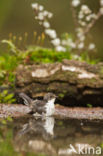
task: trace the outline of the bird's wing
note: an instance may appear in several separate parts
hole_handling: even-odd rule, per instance
[[[37,107],[44,107],[45,106],[45,102],[41,100],[35,100],[35,102],[34,102]]]
[[[37,110],[38,113],[43,114],[41,113],[46,113],[46,108],[44,107],[38,107]]]
[[[46,113],[45,104],[45,102],[40,100],[36,100],[34,101],[33,102],[33,106],[32,104],[31,108],[33,112],[37,112],[41,114],[42,113]]]

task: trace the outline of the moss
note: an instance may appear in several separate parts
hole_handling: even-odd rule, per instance
[[[97,84],[97,79],[96,78],[93,78],[89,79],[85,79],[85,82],[84,79],[80,79],[80,81],[78,78],[78,83],[83,84],[89,85],[90,83],[90,85],[95,84]],[[98,81],[98,83],[99,83],[99,82]]]
[[[58,96],[61,98],[64,98],[65,95],[62,93],[61,92]]]
[[[92,108],[93,107],[92,104],[87,104],[87,107]]]
[[[31,56],[30,57],[31,61],[35,62],[50,63],[56,62],[60,62],[64,59],[70,59],[71,57],[70,58],[70,53],[68,52],[62,53],[64,52],[57,52],[52,49],[42,49],[44,48],[40,49],[42,48],[38,49],[35,51],[35,50],[31,52],[30,53]]]
[[[63,93],[66,94],[67,92],[67,90],[63,90]]]

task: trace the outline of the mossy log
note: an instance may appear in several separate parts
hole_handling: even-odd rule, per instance
[[[71,60],[62,60],[64,61],[60,63],[46,64],[42,64],[36,65],[38,64],[28,65],[19,65],[19,66],[16,71],[16,93],[23,92],[27,94],[34,99],[38,97],[42,97],[45,93],[50,92],[52,92],[59,96],[58,97],[57,102],[64,105],[73,106],[86,106],[86,105],[101,106],[103,105],[103,63],[99,63],[95,65],[91,65],[84,62],[77,61]]]

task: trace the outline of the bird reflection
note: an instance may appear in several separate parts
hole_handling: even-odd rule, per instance
[[[24,124],[22,127],[22,128],[18,133],[19,136],[22,136],[30,133],[31,134],[35,135],[35,138],[39,137],[40,138],[42,136],[44,140],[48,140],[52,138],[53,138],[54,134],[54,124],[55,122],[53,117],[42,117],[44,118],[38,117],[36,117],[31,119],[27,122],[29,123]]]

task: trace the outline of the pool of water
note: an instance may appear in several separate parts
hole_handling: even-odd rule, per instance
[[[96,154],[102,155],[103,139],[103,121],[99,121],[97,120],[93,121],[83,120],[61,119],[54,119],[53,117],[43,118],[37,118],[30,116],[26,116],[28,117],[17,118],[12,121],[4,122],[6,120],[1,120],[0,125],[0,155],[3,156],[48,156],[71,155],[75,156],[79,154],[80,155],[84,154],[87,155],[98,155]]]

